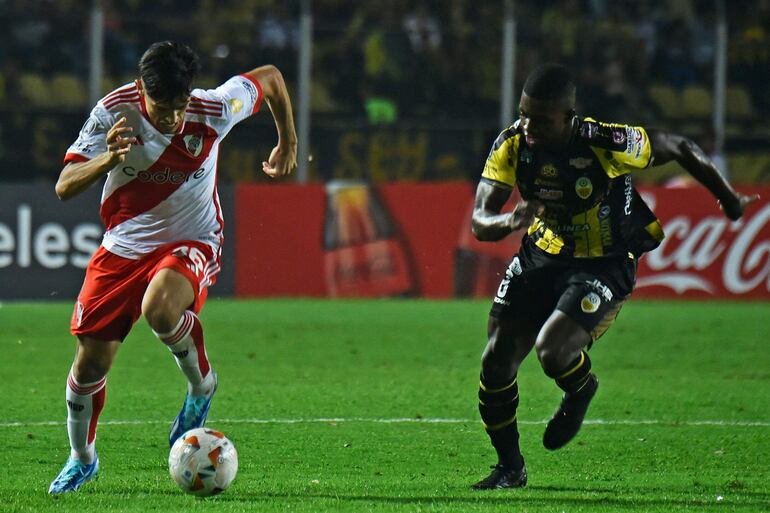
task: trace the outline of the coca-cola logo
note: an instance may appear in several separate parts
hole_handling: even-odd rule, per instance
[[[655,285],[667,287],[679,294],[696,289],[713,295],[721,288],[733,294],[746,294],[762,286],[770,293],[770,239],[765,230],[770,224],[770,204],[765,204],[759,211],[734,223],[723,216],[707,216],[698,219],[686,214],[673,217],[664,223],[665,239],[657,249],[646,256],[645,264],[654,274],[641,277],[636,284],[638,288]]]

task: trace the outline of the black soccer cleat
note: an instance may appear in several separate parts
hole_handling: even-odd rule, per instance
[[[543,444],[546,449],[555,450],[564,446],[576,436],[581,427],[589,405],[598,388],[598,380],[595,375],[591,374],[588,381],[581,390],[573,394],[565,394],[560,406],[546,427],[543,438]]]
[[[499,464],[489,467],[493,469],[489,476],[482,480],[472,485],[472,489],[481,490],[511,488],[521,488],[526,486],[527,482],[527,477],[526,466],[522,466],[521,470],[516,470]]]

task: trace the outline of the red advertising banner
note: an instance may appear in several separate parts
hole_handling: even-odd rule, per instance
[[[474,188],[466,182],[434,183],[389,183],[371,187],[361,183],[339,183],[327,185],[240,185],[236,197],[236,259],[235,290],[237,296],[308,296],[351,297],[410,296],[439,298],[459,296],[491,297],[509,261],[518,248],[521,235],[517,233],[497,243],[477,242],[469,230]],[[659,248],[641,258],[635,297],[674,298],[697,298],[770,299],[770,187],[741,188],[744,193],[759,193],[763,199],[752,205],[743,219],[733,224],[721,213],[713,197],[702,187],[684,188],[645,188],[640,192],[659,217],[667,236]]]
[[[640,191],[644,199],[661,220],[666,236],[661,246],[641,259],[634,297],[679,298],[701,298],[770,299],[770,187],[739,188],[747,194],[760,193],[761,199],[750,206],[745,217],[733,223],[723,215],[713,197],[702,187],[682,188],[650,188]]]
[[[236,192],[235,247],[236,264],[235,281],[235,296],[325,296],[324,273],[323,238],[325,194],[323,185],[311,185],[299,186],[287,184],[263,185],[238,185]]]
[[[239,185],[236,196],[236,263],[235,290],[237,296],[303,296],[358,297],[391,296],[450,297],[454,295],[455,254],[458,244],[458,235],[473,195],[472,185],[465,182],[435,183],[389,183],[372,187],[359,183],[336,183],[328,185]]]

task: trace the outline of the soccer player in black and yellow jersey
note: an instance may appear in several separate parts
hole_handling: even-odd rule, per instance
[[[547,63],[528,75],[521,97],[519,119],[496,138],[486,162],[476,194],[472,223],[474,235],[481,241],[498,241],[517,229],[529,226],[518,254],[514,256],[499,287],[488,319],[488,341],[482,357],[479,402],[480,415],[499,459],[489,476],[472,486],[478,489],[522,487],[527,483],[527,472],[519,447],[517,408],[519,401],[517,374],[520,364],[534,347],[545,374],[565,392],[561,404],[545,429],[543,445],[552,451],[566,445],[577,433],[599,385],[586,350],[609,328],[634,286],[637,262],[643,253],[655,248],[664,237],[661,225],[634,188],[630,172],[675,160],[717,198],[726,217],[736,221],[756,198],[737,193],[698,146],[685,137],[658,130],[598,122],[575,114],[575,85],[565,67]],[[522,199],[510,213],[500,212],[516,186]]]

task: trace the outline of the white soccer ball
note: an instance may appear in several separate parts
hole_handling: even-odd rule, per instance
[[[174,443],[169,455],[169,470],[172,477],[179,487],[187,493],[199,496],[209,496],[217,494],[227,489],[235,477],[238,469],[238,456],[234,445],[221,432],[206,428],[197,428],[186,432]]]

